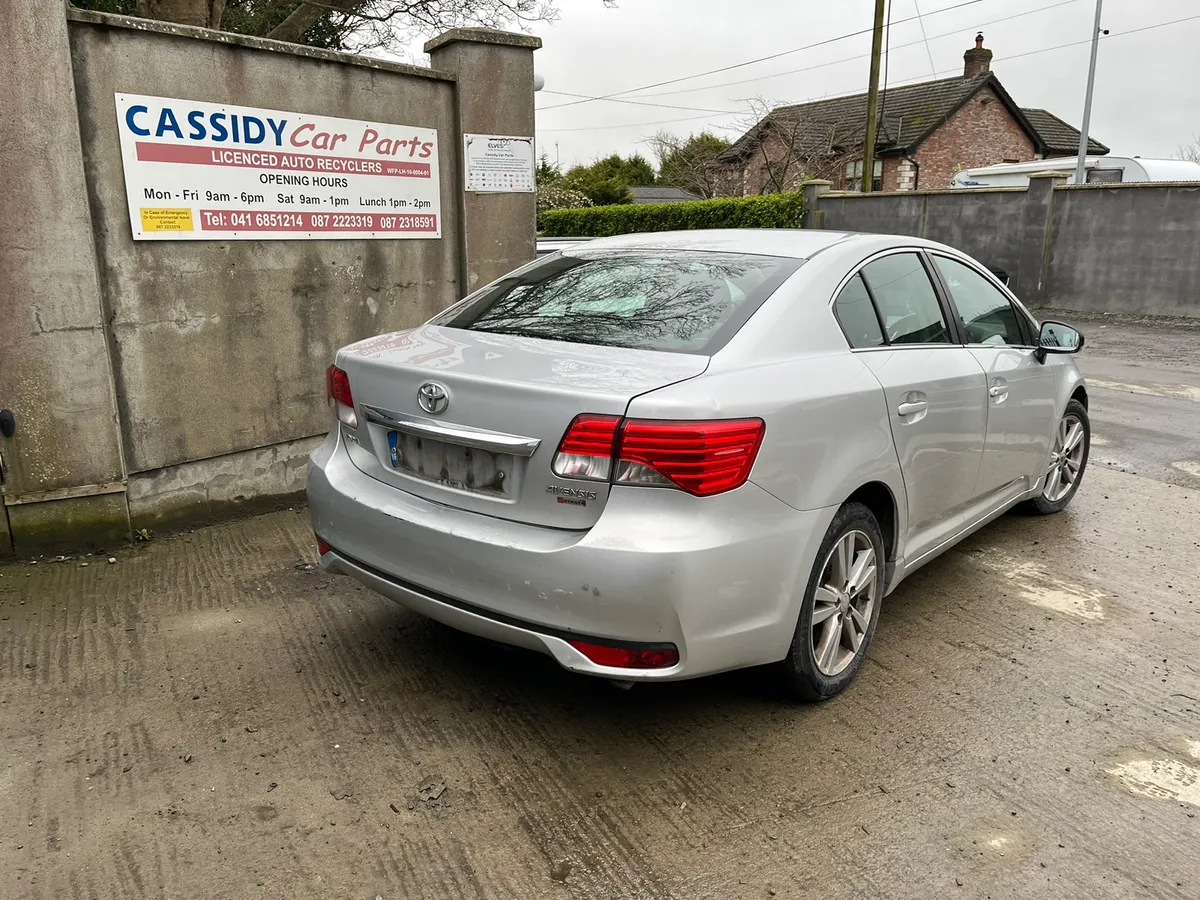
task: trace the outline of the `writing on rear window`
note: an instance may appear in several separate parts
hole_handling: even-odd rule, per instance
[[[616,347],[689,353],[708,353],[731,336],[789,274],[801,264],[800,260],[743,254],[684,251],[630,251],[550,257],[512,279],[505,280],[471,304],[450,310],[434,324],[470,330]]]

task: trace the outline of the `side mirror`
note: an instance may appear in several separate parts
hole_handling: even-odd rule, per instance
[[[1079,352],[1083,347],[1085,343],[1084,335],[1076,329],[1064,323],[1053,321],[1046,321],[1041,323],[1037,353],[1039,360],[1044,361],[1046,354],[1071,354]]]

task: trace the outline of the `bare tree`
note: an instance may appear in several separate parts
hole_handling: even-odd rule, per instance
[[[659,163],[659,183],[676,187],[689,191],[705,199],[709,199],[723,194],[722,188],[727,177],[728,166],[718,158],[729,146],[729,141],[706,132],[684,138],[666,131],[661,131],[647,140]]]
[[[333,49],[364,50],[383,47],[399,49],[415,36],[435,34],[454,27],[527,28],[537,22],[551,22],[558,18],[557,0],[71,0],[77,7],[117,11],[157,20],[204,27]],[[615,6],[616,0],[602,0],[606,6]]]
[[[844,145],[848,135],[839,136],[836,123],[820,121],[800,107],[780,105],[761,97],[755,97],[747,101],[751,114],[745,122],[747,130],[743,153],[746,188],[754,193],[767,194],[796,190],[802,181],[815,178],[824,178],[835,182],[844,170],[846,163],[856,157],[860,149]]]
[[[1196,163],[1200,163],[1200,135],[1196,135],[1188,144],[1182,144],[1177,147],[1175,158]]]

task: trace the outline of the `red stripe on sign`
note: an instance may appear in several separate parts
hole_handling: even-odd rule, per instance
[[[149,142],[136,142],[136,153],[139,161],[266,169],[300,172],[331,174],[375,175],[401,177],[426,178],[431,177],[431,165],[427,163],[383,159],[349,158],[285,152],[273,150],[250,150]]]
[[[294,232],[373,232],[408,233],[436,233],[439,227],[436,214],[344,213],[274,211],[248,211],[223,209],[200,209],[200,223],[202,231],[242,232],[247,231]]]

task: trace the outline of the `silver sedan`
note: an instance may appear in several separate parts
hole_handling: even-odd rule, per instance
[[[476,292],[417,329],[372,338],[341,349],[327,376],[334,429],[311,459],[307,492],[322,565],[452,627],[548,654],[569,670],[627,682],[684,678],[772,663],[785,687],[800,699],[824,699],[845,688],[860,667],[878,622],[881,601],[910,573],[1018,503],[1041,515],[1066,508],[1081,484],[1089,452],[1088,394],[1071,355],[1084,346],[1081,333],[1059,322],[1038,322],[986,268],[952,248],[912,238],[827,232],[742,230],[635,235],[591,241],[547,255]]]

